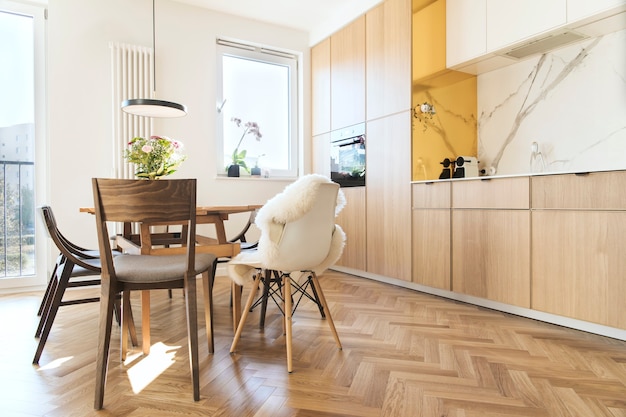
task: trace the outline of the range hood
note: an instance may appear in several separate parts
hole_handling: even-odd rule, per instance
[[[548,52],[569,44],[585,39],[587,36],[571,30],[565,30],[565,31],[552,34],[541,38],[535,39],[528,43],[513,48],[501,54],[505,56],[517,59],[523,59],[532,55],[540,54]]]
[[[470,74],[477,75],[492,71],[518,62],[529,57],[553,51],[561,47],[581,41],[615,32],[626,28],[626,5],[602,14],[569,24],[551,31],[500,50],[492,51],[468,61],[454,66],[449,69]]]

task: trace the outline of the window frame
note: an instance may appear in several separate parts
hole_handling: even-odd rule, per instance
[[[298,54],[290,52],[246,42],[220,38],[216,39],[216,53],[217,57],[216,64],[216,103],[217,107],[216,130],[216,164],[218,177],[226,177],[227,173],[224,169],[224,123],[230,123],[230,119],[225,121],[221,109],[224,104],[223,79],[223,56],[230,56],[274,64],[283,65],[289,67],[289,153],[289,169],[270,168],[269,176],[281,178],[296,178],[300,170],[299,152],[300,142],[299,128],[300,124],[299,75],[300,58]],[[250,176],[245,170],[240,170],[243,177]],[[263,132],[263,125],[260,130]]]
[[[34,115],[35,137],[34,143],[35,149],[34,181],[35,185],[34,194],[35,210],[46,201],[47,190],[46,175],[47,170],[46,115],[46,46],[47,24],[47,9],[44,5],[30,4],[7,0],[0,0],[0,9],[5,12],[27,16],[33,18],[34,66]],[[40,287],[46,284],[48,277],[49,248],[46,228],[39,220],[39,214],[35,213],[35,234],[35,274],[16,277],[7,277],[0,279],[0,294],[32,290],[32,287]]]

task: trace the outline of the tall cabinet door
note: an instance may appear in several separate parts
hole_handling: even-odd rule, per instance
[[[366,204],[365,200],[366,192],[365,187],[348,187],[342,189],[346,198],[346,205],[337,218],[337,222],[342,228],[346,235],[346,241],[342,257],[337,261],[336,265],[362,271],[366,270]]]
[[[329,132],[331,127],[331,73],[330,62],[331,58],[330,54],[331,42],[329,37],[311,48],[311,77],[312,99],[312,135],[314,136]]]
[[[411,151],[411,115],[409,110],[394,115],[368,122],[366,143],[367,173],[367,271],[389,277],[409,281],[411,280],[411,163],[410,159]]]
[[[342,29],[331,36],[331,129],[335,130],[360,123],[365,122],[365,16],[363,15]]]
[[[409,109],[411,105],[411,8],[412,4],[411,0],[386,0],[366,14],[366,69],[367,120],[381,117]]]

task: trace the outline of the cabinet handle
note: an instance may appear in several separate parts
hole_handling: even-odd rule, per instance
[[[491,181],[491,178],[481,178],[481,181]]]
[[[573,175],[577,176],[587,176],[591,173],[589,172],[578,172]]]

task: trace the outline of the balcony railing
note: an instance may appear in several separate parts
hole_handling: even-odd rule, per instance
[[[0,161],[0,278],[30,276],[35,274],[35,215],[34,192],[34,162]]]

